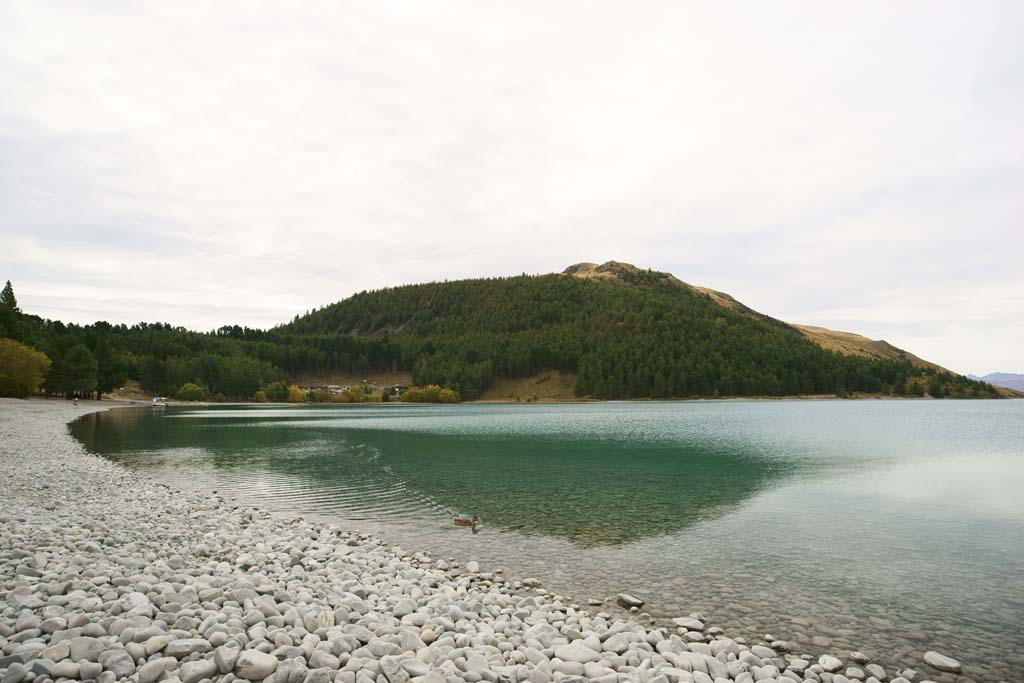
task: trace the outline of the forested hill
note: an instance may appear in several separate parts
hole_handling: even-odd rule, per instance
[[[455,389],[465,399],[474,399],[498,379],[524,377],[555,370],[576,376],[576,396],[602,399],[869,393],[977,397],[996,396],[1000,390],[926,363],[890,346],[848,335],[880,346],[863,346],[844,338],[840,351],[796,328],[755,312],[724,294],[688,285],[669,275],[612,262],[599,266],[581,263],[560,274],[439,282],[363,292],[267,331],[228,325],[208,334],[162,324],[114,325],[103,323],[81,326],[46,320],[20,311],[9,285],[0,299],[0,335],[43,352],[52,363],[43,385],[47,392],[66,395],[108,392],[128,378],[138,379],[149,392],[171,395],[195,383],[204,395],[246,399],[269,385],[303,376],[337,373],[410,372],[416,386],[434,384]]]
[[[877,357],[867,354],[840,353],[824,348],[798,329],[748,309],[726,295],[692,287],[670,275],[613,262],[599,266],[581,263],[557,274],[422,284],[362,293],[299,318],[275,331],[282,334],[320,340],[386,340],[386,352],[368,360],[371,369],[381,362],[412,370],[415,383],[452,385],[471,398],[499,377],[517,377],[553,370],[577,374],[576,395],[603,398],[825,394],[855,392],[981,396],[993,395],[992,388],[927,364],[915,364],[916,357]]]

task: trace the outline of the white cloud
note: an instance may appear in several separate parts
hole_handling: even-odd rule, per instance
[[[848,6],[783,3],[737,7],[679,3],[615,4],[466,2],[296,3],[257,10],[249,3],[5,3],[0,8],[0,274],[13,279],[23,307],[63,320],[163,320],[205,329],[229,322],[269,325],[363,289],[423,280],[558,270],[579,260],[626,259],[731,293],[755,308],[791,321],[834,326],[885,339],[960,371],[1024,370],[1014,339],[1020,339],[1024,192],[1024,51],[1017,34],[1024,10],[1018,3],[860,3]]]

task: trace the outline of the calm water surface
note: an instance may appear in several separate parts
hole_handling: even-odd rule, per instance
[[[926,648],[957,655],[975,680],[1024,680],[1024,401],[780,401],[553,405],[361,406],[262,406],[123,410],[89,415],[73,425],[73,432],[90,450],[178,485],[207,489],[272,510],[325,517],[411,548],[503,568],[508,576],[538,576],[547,588],[582,601],[625,590],[647,599],[646,609],[658,620],[699,611],[732,634],[757,639],[768,633],[808,652],[863,650],[883,663],[927,670],[919,658]],[[450,522],[453,514],[479,514],[485,525],[477,535]]]

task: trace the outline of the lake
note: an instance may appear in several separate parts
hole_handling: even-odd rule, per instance
[[[974,679],[1024,678],[1024,401],[761,401],[423,406],[408,405],[183,407],[126,409],[84,416],[71,430],[88,449],[174,485],[218,491],[227,498],[281,512],[324,518],[439,557],[479,561],[486,572],[501,567],[510,578],[538,577],[546,588],[582,603],[627,591],[648,601],[644,608],[656,622],[698,611],[733,636],[786,639],[800,653],[864,651],[884,664],[924,669],[920,654],[931,648],[958,657]],[[454,514],[478,515],[484,523],[477,534],[451,523]]]

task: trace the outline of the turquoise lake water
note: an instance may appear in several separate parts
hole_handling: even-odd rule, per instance
[[[644,598],[655,622],[699,610],[729,633],[755,640],[767,634],[789,641],[800,652],[864,650],[884,663],[926,670],[919,657],[928,648],[957,656],[975,680],[1023,679],[1024,665],[1024,401],[925,401],[871,400],[417,406],[263,406],[121,410],[90,415],[73,424],[72,432],[91,450],[173,484],[216,491],[230,498],[290,514],[318,516],[456,561],[479,560],[485,571],[501,567],[509,577],[538,576],[547,588],[583,603],[625,590]],[[452,524],[452,514],[478,514],[484,524],[477,535]]]

